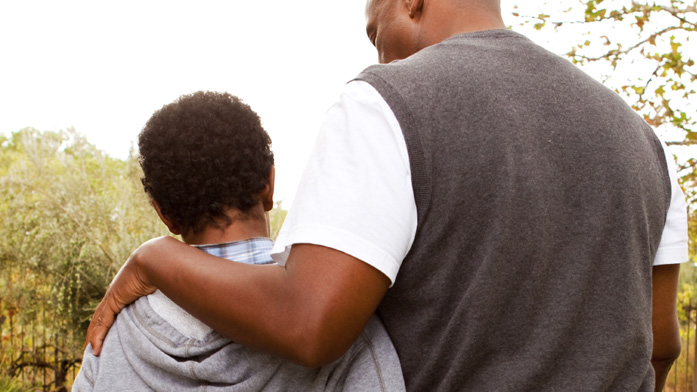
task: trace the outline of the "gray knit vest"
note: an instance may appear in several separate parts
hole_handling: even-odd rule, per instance
[[[512,31],[494,30],[455,36],[403,60],[367,68],[358,78],[374,86],[396,115],[407,143],[418,215],[417,235],[393,285],[378,309],[397,348],[409,391],[653,391],[654,376],[650,361],[652,346],[652,264],[662,234],[671,192],[663,150],[652,129],[616,95],[566,61]]]

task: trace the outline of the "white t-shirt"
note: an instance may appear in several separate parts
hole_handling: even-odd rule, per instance
[[[293,244],[305,243],[326,246],[348,254],[369,264],[382,272],[394,283],[402,261],[412,246],[417,228],[417,214],[412,185],[408,153],[400,126],[394,114],[381,96],[370,84],[358,80],[347,84],[338,101],[328,111],[315,147],[301,180],[295,199],[272,250],[273,260],[284,265]],[[654,265],[680,263],[688,260],[687,235],[687,213],[684,195],[678,184],[675,163],[664,145],[672,186],[672,198],[665,227]]]

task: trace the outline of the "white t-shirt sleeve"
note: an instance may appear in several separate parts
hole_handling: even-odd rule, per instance
[[[337,103],[328,110],[318,139],[302,178],[294,201],[272,250],[272,259],[281,264],[285,264],[292,245],[301,243],[321,245],[341,251],[359,259],[378,269],[394,283],[399,269],[414,240],[417,223],[417,215],[411,180],[411,174],[406,146],[399,124],[390,108],[374,88],[366,82],[356,81],[347,84]]]
[[[664,229],[657,253],[653,265],[676,264],[685,262],[689,260],[688,252],[687,208],[684,194],[677,180],[677,169],[673,156],[668,150],[667,146],[662,142],[670,178],[672,195]]]

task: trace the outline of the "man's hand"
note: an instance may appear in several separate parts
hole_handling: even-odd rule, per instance
[[[162,241],[159,239],[155,239],[147,242],[133,252],[129,258],[116,275],[109,287],[104,297],[98,306],[93,316],[87,331],[87,339],[84,345],[91,344],[94,354],[98,356],[101,351],[103,342],[117,315],[124,307],[141,297],[149,294],[155,291],[157,288],[149,284],[144,275],[139,269],[137,259],[142,249],[155,241]]]

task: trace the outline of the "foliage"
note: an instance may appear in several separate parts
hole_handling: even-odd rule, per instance
[[[276,202],[273,210],[270,211],[268,219],[269,219],[269,237],[275,240],[277,237],[287,214],[287,211],[282,208],[282,202]]]
[[[0,392],[28,392],[32,390],[28,387],[22,386],[17,380],[8,377],[0,376]]]
[[[165,229],[154,214],[139,182],[140,168],[134,156],[125,161],[112,159],[96,149],[74,131],[40,132],[34,129],[24,129],[0,141],[0,328],[4,350],[0,355],[3,366],[11,375],[26,374],[33,368],[44,368],[54,375],[53,385],[58,390],[65,381],[67,373],[79,360],[87,324],[94,308],[103,295],[110,281],[133,249],[153,236],[166,234]]]

